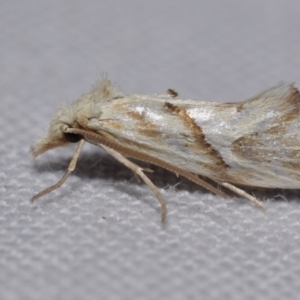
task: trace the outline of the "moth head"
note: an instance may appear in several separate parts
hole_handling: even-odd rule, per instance
[[[55,116],[52,120],[49,127],[48,131],[42,135],[38,141],[31,147],[31,152],[34,157],[36,157],[41,154],[51,149],[58,147],[65,146],[71,143],[76,143],[83,138],[81,135],[72,133],[66,132],[68,128],[74,128],[78,127],[76,120],[77,113],[72,106],[62,106],[57,112]]]
[[[116,99],[124,97],[123,93],[119,91],[116,87],[106,76],[102,76],[97,82],[89,93],[85,94],[72,104],[70,105],[61,107],[51,122],[48,131],[38,140],[36,144],[31,147],[31,154],[35,157],[51,149],[77,142],[83,138],[81,135],[73,133],[67,132],[67,128],[84,128],[88,119],[97,118],[101,117],[102,106]]]

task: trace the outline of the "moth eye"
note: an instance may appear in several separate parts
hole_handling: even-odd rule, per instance
[[[72,143],[76,143],[80,141],[83,137],[81,136],[83,135],[77,134],[66,132],[64,132],[64,137],[65,135],[66,140]]]

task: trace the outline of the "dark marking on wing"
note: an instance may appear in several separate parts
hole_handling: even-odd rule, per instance
[[[167,91],[167,95],[168,94],[173,98],[174,98],[178,97],[179,93],[178,95],[178,91],[177,93],[174,89],[170,89],[170,87]]]
[[[199,151],[199,146],[201,150],[201,151],[207,154],[215,163],[216,164],[212,167],[215,169],[217,167],[221,167],[226,169],[229,167],[226,163],[222,158],[219,152],[215,149],[213,147],[210,143],[205,140],[205,136],[200,126],[198,126],[194,119],[190,117],[186,110],[169,102],[165,102],[165,107],[170,111],[179,116],[182,121],[183,121],[185,125],[191,132],[196,141],[196,144],[191,146],[195,151],[195,152]]]

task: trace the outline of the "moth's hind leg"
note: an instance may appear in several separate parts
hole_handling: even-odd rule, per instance
[[[216,194],[225,198],[228,198],[228,195],[217,189],[206,182],[202,180],[193,174],[182,170],[176,171],[173,169],[174,172],[176,172],[192,181],[212,192]],[[221,182],[215,181],[217,183],[223,186],[237,194],[251,201],[261,208],[266,209],[265,205],[260,201],[258,199],[247,193],[243,190],[229,183],[225,182]]]
[[[229,189],[239,195],[251,201],[261,208],[266,209],[265,205],[260,201],[256,198],[245,192],[244,190],[240,189],[233,185],[229,183],[223,182],[218,183],[225,187]]]
[[[113,149],[106,146],[102,144],[99,145],[108,153],[132,171],[133,171],[136,176],[144,181],[153,192],[157,198],[160,203],[161,207],[161,214],[162,222],[164,222],[166,218],[167,212],[166,202],[158,189],[144,173],[144,171],[151,171],[148,169],[144,169],[130,161],[124,156],[118,152]]]

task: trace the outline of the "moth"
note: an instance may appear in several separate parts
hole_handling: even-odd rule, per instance
[[[102,77],[89,93],[85,94],[72,104],[60,108],[51,123],[49,129],[31,149],[34,158],[51,149],[73,143],[79,143],[66,172],[59,182],[34,196],[32,201],[60,187],[75,168],[78,157],[85,141],[100,147],[132,171],[136,176],[144,181],[156,196],[161,206],[161,215],[163,222],[167,214],[166,203],[160,191],[144,173],[152,170],[143,168],[128,159],[132,158],[147,162],[161,167],[187,178],[211,192],[226,198],[226,194],[218,188],[222,186],[252,201],[261,208],[265,207],[258,199],[242,190],[239,186],[295,189],[299,188],[300,178],[300,95],[294,85],[281,83],[243,102],[233,103],[220,103],[178,99],[178,93],[171,89],[165,93],[156,95],[124,94],[106,77]],[[216,183],[217,187],[208,183],[206,178]]]

